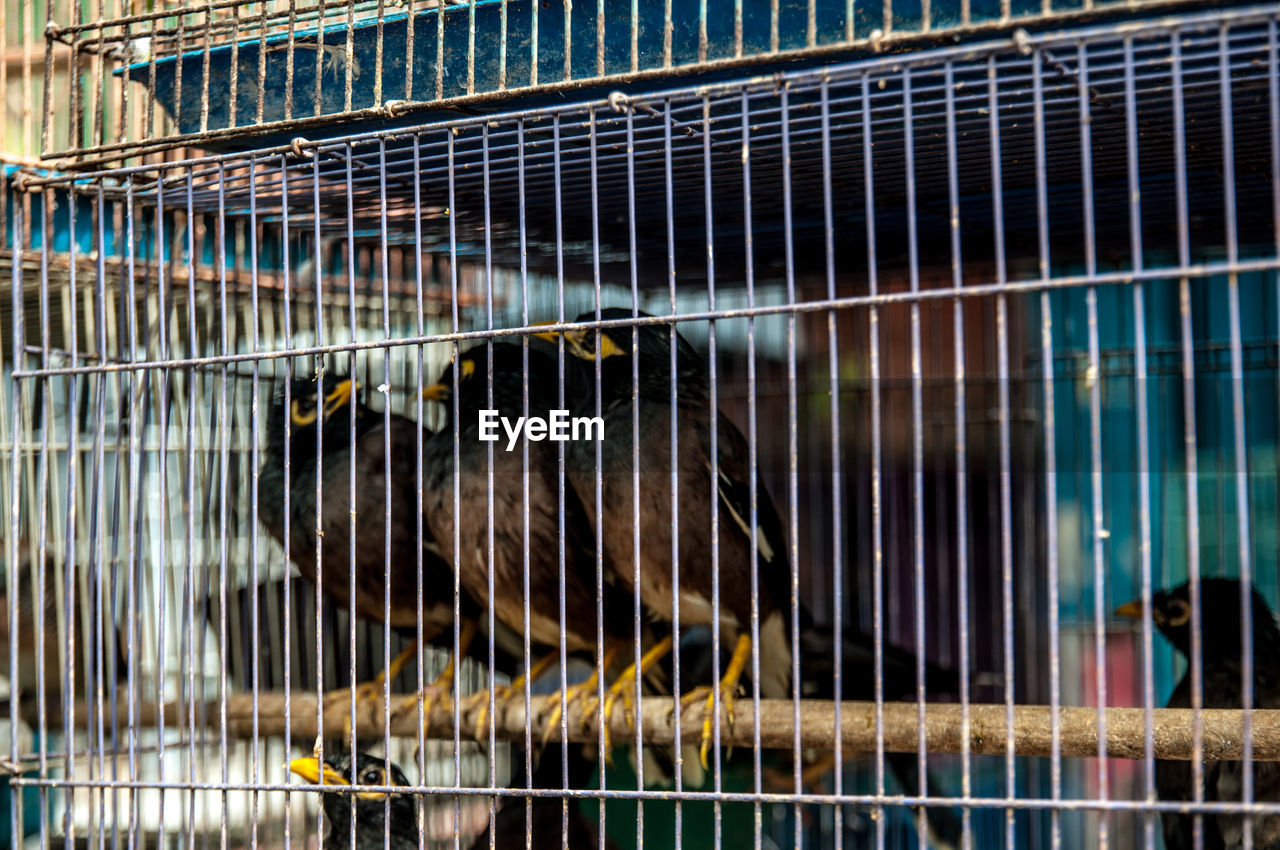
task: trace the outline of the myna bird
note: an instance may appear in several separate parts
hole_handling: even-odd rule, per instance
[[[1204,708],[1242,708],[1242,632],[1241,583],[1235,579],[1206,578],[1199,581],[1200,633]],[[1260,593],[1252,591],[1253,708],[1280,708],[1280,631],[1272,611]],[[1183,657],[1191,658],[1191,604],[1189,583],[1174,589],[1153,594],[1149,607],[1152,623]],[[1207,761],[1203,766],[1205,802],[1240,801],[1243,782],[1242,762]],[[1184,761],[1161,760],[1156,762],[1156,785],[1160,800],[1191,802],[1195,798],[1191,763]],[[1241,814],[1203,814],[1203,847],[1207,850],[1243,847],[1244,822]],[[1194,814],[1169,811],[1162,813],[1163,833],[1167,850],[1182,850],[1193,847]],[[1255,802],[1280,802],[1280,763],[1256,761],[1252,763]],[[1252,816],[1253,847],[1280,850],[1280,813]],[[1192,691],[1189,668],[1172,691],[1166,707],[1190,708]],[[1139,598],[1120,607],[1115,614],[1140,620],[1148,608]]]
[[[618,850],[617,844],[606,835],[601,839],[599,823],[583,813],[581,800],[574,798],[567,799],[567,834],[565,819],[565,798],[549,796],[530,797],[506,796],[499,800],[493,826],[494,846],[499,850],[525,848],[527,836],[533,850]],[[553,747],[540,757],[534,770],[530,787],[536,789],[589,789],[595,764],[584,756],[581,747],[571,745],[567,751],[567,770],[562,778],[561,752]],[[487,829],[472,845],[476,849],[490,847],[490,833]]]
[[[320,804],[328,822],[328,830],[322,845],[324,850],[416,850],[419,846],[419,833],[415,801],[411,794],[369,790],[346,793],[320,793]],[[348,753],[344,752],[321,759],[313,757],[294,759],[289,766],[290,770],[312,783],[347,788],[352,786],[352,759]],[[397,765],[387,763],[380,757],[358,752],[355,756],[355,784],[362,786],[410,786],[410,782]],[[353,807],[355,820],[355,843],[351,842]]]
[[[868,701],[875,700],[875,648],[872,636],[861,632],[844,631],[840,639],[841,677],[839,700]],[[829,627],[811,626],[801,633],[802,692],[806,698],[824,700],[835,699],[834,663],[834,633]],[[884,642],[881,649],[882,697],[885,701],[915,700],[918,662],[914,653]],[[962,823],[955,810],[931,805],[925,811],[932,846],[960,847],[962,838]],[[913,797],[921,794],[916,754],[886,752],[884,762],[897,779],[904,795]],[[961,691],[958,671],[925,661],[925,685],[928,696],[957,696]],[[930,770],[926,775],[928,797],[942,797],[950,795]],[[826,759],[805,770],[806,778],[815,778],[836,766],[833,759]]]
[[[528,441],[527,504],[522,443],[497,422],[515,423],[524,416],[524,391],[528,392],[528,417],[546,420],[559,408],[557,364],[549,357],[530,347],[526,372],[525,346],[501,343],[483,344],[460,354],[456,364],[447,365],[438,383],[424,390],[424,397],[444,404],[447,422],[424,448],[424,512],[432,534],[446,556],[452,556],[456,533],[459,544],[458,574],[462,587],[481,607],[492,605],[494,618],[522,635],[527,612],[529,642],[553,651],[530,675],[531,679],[554,658],[563,634],[567,652],[595,655],[597,627],[596,562],[589,521],[578,494],[566,480],[561,517],[557,442],[537,437]],[[606,643],[604,667],[609,667],[623,640],[629,638],[630,604],[611,583],[606,585],[599,603]],[[589,680],[569,688],[565,699],[576,700],[592,694],[601,673],[598,669]],[[454,523],[455,427],[457,431],[459,522]],[[483,439],[482,411],[494,411],[491,442]],[[489,526],[489,451],[493,454],[492,530]],[[561,562],[563,558],[565,622],[559,618]],[[526,507],[529,598],[524,594]],[[489,558],[491,538],[494,593],[489,593]],[[548,729],[560,718],[558,703]],[[504,700],[513,696],[514,686],[504,693]]]
[[[605,434],[598,471],[595,442],[570,442],[569,477],[583,499],[593,503],[597,476],[601,482],[601,501],[592,515],[602,536],[605,559],[617,567],[615,578],[628,592],[633,592],[633,392],[637,408],[641,498],[639,514],[641,601],[651,618],[673,620],[672,521],[678,519],[680,625],[713,626],[711,403],[707,361],[669,324],[628,327],[570,330],[563,334],[568,352],[585,361],[599,361],[602,382],[599,403]],[[721,636],[734,648],[719,685],[720,697],[732,725],[733,703],[741,676],[751,663],[752,568],[758,568],[760,691],[765,698],[789,698],[792,651],[790,644],[790,580],[787,545],[781,522],[763,482],[756,478],[756,536],[751,530],[751,474],[747,439],[722,412],[716,416],[715,490],[718,501]],[[704,766],[712,736],[714,693],[706,698],[701,753]],[[616,698],[628,699],[630,672],[611,686],[606,715]],[[611,308],[600,311],[603,321],[635,317],[631,309]],[[675,417],[674,461],[678,482],[675,503],[671,491],[673,402]],[[642,670],[656,661],[671,644],[658,645],[641,661]],[[594,416],[595,399],[588,399],[582,412]],[[580,314],[576,322],[595,321],[595,313]],[[671,364],[672,346],[675,350],[674,388]],[[555,341],[556,332],[544,332],[541,337]],[[701,697],[701,688],[685,699]],[[633,360],[638,375],[633,388]]]
[[[272,536],[284,546],[286,466],[289,478],[289,557],[310,582],[323,577],[323,593],[358,616],[416,636],[418,619],[418,559],[422,559],[422,639],[452,646],[454,620],[452,572],[424,524],[421,539],[418,535],[415,458],[419,437],[425,442],[431,435],[409,418],[373,411],[356,398],[356,384],[350,379],[294,379],[287,407],[283,390],[274,397],[268,416],[268,440],[259,480],[259,517]],[[374,680],[357,686],[357,700],[381,700],[382,682],[395,677],[417,650],[410,645]],[[476,632],[478,612],[469,600],[463,599],[459,644],[464,653]],[[426,694],[428,700],[447,697],[457,659],[453,659]],[[389,538],[384,537],[388,486],[391,510]],[[349,690],[338,690],[329,696],[341,705],[349,698]],[[355,599],[349,598],[353,551],[355,576]],[[353,464],[356,488],[354,505],[349,498]],[[387,441],[390,446],[391,476],[387,481]],[[284,446],[285,428],[290,428],[288,457]],[[322,500],[318,528],[316,507],[318,494]],[[353,512],[358,538],[351,539]],[[390,611],[385,607],[389,581]],[[321,451],[318,478],[316,449]]]

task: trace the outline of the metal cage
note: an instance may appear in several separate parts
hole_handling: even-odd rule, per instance
[[[1160,846],[1181,811],[1190,847],[1229,833],[1262,848],[1280,819],[1280,724],[1262,613],[1208,608],[1219,576],[1275,606],[1280,592],[1280,278],[1280,17],[1274,8],[1241,6],[999,38],[581,100],[150,164],[7,177],[4,229],[12,280],[0,398],[6,561],[12,822],[36,798],[32,842],[289,845],[322,831],[318,800],[412,799],[420,808],[407,841],[425,846],[573,846],[578,827],[626,846]],[[574,489],[569,448],[557,446],[559,611],[532,610],[527,597],[488,578],[487,633],[451,704],[397,715],[392,704],[428,684],[464,642],[465,589],[418,585],[417,635],[426,597],[452,609],[451,627],[359,712],[354,689],[417,637],[356,618],[301,578],[260,516],[270,408],[293,381],[324,373],[358,377],[372,416],[420,423],[463,453],[460,415],[421,396],[462,355],[557,337],[555,387],[530,386],[565,398],[575,376],[604,392],[602,332],[633,341],[659,328],[675,371],[686,339],[710,390],[701,411],[742,431],[751,508],[725,497],[712,460],[694,493],[711,493],[709,541],[740,528],[758,554],[770,496],[785,540],[783,635],[791,648],[789,698],[767,698],[755,673],[776,644],[760,622],[740,623],[753,647],[732,721],[715,697],[708,771],[698,769],[703,714],[671,702],[726,673],[734,643],[677,591],[666,613],[631,595],[620,658],[636,661],[651,646],[642,626],[676,619],[665,692],[640,699],[633,730],[620,704],[607,721],[554,692],[606,664],[604,599],[611,574],[641,585],[640,563],[606,564],[601,523],[584,543],[564,532],[573,503],[602,513],[602,453],[590,487]],[[320,792],[290,780],[284,762],[321,738],[328,753],[352,746],[399,764],[407,780]],[[589,626],[594,648],[555,666],[500,711],[495,689],[539,657],[535,618],[569,629]],[[348,499],[366,492],[352,461],[338,497],[351,514],[350,558],[382,551],[383,584],[400,568],[382,522],[365,524]],[[1156,592],[1189,582],[1190,661],[1163,637]],[[712,607],[747,583],[759,611],[763,566],[726,561],[712,545]],[[500,443],[488,453],[487,498],[465,505],[493,535],[521,519],[498,510]],[[523,598],[524,640],[502,671],[499,596]],[[638,490],[678,485],[676,467],[643,470],[638,425],[624,437]],[[578,545],[595,610],[567,608],[565,550]],[[425,505],[422,463],[386,453],[387,482],[407,475]],[[1188,765],[1187,797],[1162,797],[1162,769]],[[1220,633],[1240,645],[1226,678],[1208,648]],[[438,547],[448,560],[483,544],[458,534]],[[488,693],[489,724],[462,705],[469,692]],[[578,361],[567,340],[596,339],[598,359]],[[1133,623],[1111,613],[1135,596],[1146,603]],[[1187,707],[1162,708],[1187,670]],[[491,397],[504,376],[475,366]],[[676,529],[692,521],[697,502],[668,518]],[[536,551],[522,541],[525,582]],[[336,710],[325,692],[351,688]]]

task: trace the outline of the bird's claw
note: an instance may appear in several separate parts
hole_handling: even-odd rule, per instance
[[[394,710],[393,716],[398,716],[411,708],[420,706],[420,714],[422,725],[422,736],[424,740],[430,737],[431,718],[437,703],[451,710],[453,706],[452,693],[452,682],[437,682],[425,687],[415,695],[404,702]]]
[[[375,717],[383,707],[383,683],[381,674],[373,680],[357,684],[354,688],[342,688],[326,693],[323,698],[323,710],[326,714],[332,711],[344,713],[343,730],[343,739],[349,741],[353,739],[353,714],[351,710],[354,689],[355,713],[361,713],[366,706]]]
[[[709,770],[709,762],[708,755],[713,738],[715,710],[715,690],[707,686],[700,686],[681,696],[679,711],[682,715],[688,707],[703,701],[702,717],[703,721],[699,753],[702,767]],[[732,731],[735,721],[734,700],[738,688],[734,684],[723,683],[719,686],[721,706],[728,730]],[[730,748],[726,753],[726,757],[732,753]],[[676,709],[673,701],[672,716]]]
[[[541,742],[544,747],[547,743],[553,731],[557,726],[564,715],[575,703],[590,696],[597,689],[597,677],[593,674],[588,680],[555,692],[547,702],[549,709],[544,709],[547,713]],[[583,727],[588,728],[587,718],[589,714],[584,712]]]

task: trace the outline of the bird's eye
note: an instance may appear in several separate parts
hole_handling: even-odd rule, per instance
[[[1178,627],[1185,625],[1189,621],[1191,612],[1190,605],[1185,601],[1178,599],[1170,599],[1168,605],[1168,611],[1166,615],[1166,620],[1169,626]]]
[[[360,780],[361,784],[368,785],[379,785],[384,784],[382,780],[382,773],[381,769],[375,768],[370,768],[364,772]]]

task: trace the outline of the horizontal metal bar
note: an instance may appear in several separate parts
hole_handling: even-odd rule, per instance
[[[591,800],[606,799],[651,801],[697,801],[775,804],[884,805],[1036,810],[1235,813],[1265,815],[1280,811],[1280,803],[1203,802],[1066,799],[1057,800],[992,797],[940,797],[892,795],[765,793],[611,789],[603,790],[410,785],[406,786],[319,786],[299,784],[253,783],[138,782],[123,780],[75,780],[14,777],[10,780],[15,786],[57,788],[84,788],[231,792],[238,791],[348,794],[368,790],[428,796],[449,796],[522,799],[526,797]]]
[[[1155,282],[1280,270],[1280,257],[1230,263],[1222,262],[1087,275],[1072,275],[1023,281],[998,282],[817,300],[786,304],[708,311],[682,312],[674,316],[651,316],[629,319],[518,327],[503,329],[451,332],[262,352],[59,368],[13,370],[13,378],[30,378],[60,375],[90,374],[171,368],[183,368],[397,347],[442,342],[496,339],[566,329],[665,324],[825,311],[964,298],[968,299],[1096,286],[1126,285],[1136,281]]]

